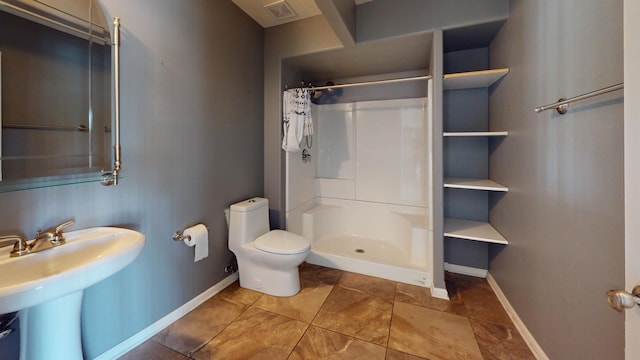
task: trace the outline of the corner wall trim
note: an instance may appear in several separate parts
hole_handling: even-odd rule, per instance
[[[450,300],[449,296],[448,295],[448,290],[447,292],[446,288],[442,288],[432,287],[431,290],[431,296],[437,298],[445,300]]]
[[[470,267],[459,265],[447,263],[445,261],[444,266],[445,270],[453,273],[471,276],[483,278],[487,278],[488,270],[477,268]]]
[[[538,360],[549,360],[548,356],[544,352],[533,336],[529,331],[524,323],[513,308],[495,280],[489,272],[487,276],[487,281],[494,292],[510,318],[533,354]]]
[[[118,358],[150,338],[157,333],[165,328],[197,307],[213,296],[218,293],[237,280],[239,276],[238,272],[228,276],[188,302],[131,337],[95,358],[95,360],[110,360]]]

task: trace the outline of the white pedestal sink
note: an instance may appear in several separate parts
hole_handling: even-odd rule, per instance
[[[110,227],[97,227],[65,233],[66,244],[36,253],[10,259],[8,248],[0,249],[0,273],[4,274],[0,280],[0,314],[19,311],[21,334],[21,360],[49,360],[53,359],[82,360],[80,321],[82,297],[84,289],[116,273],[135,259],[142,249],[145,241],[144,235],[132,230]]]

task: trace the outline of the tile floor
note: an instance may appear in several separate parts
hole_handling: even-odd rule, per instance
[[[429,289],[304,263],[301,267],[302,288],[299,294],[288,298],[279,298],[240,288],[236,282],[121,358],[125,360],[142,359],[175,360],[196,359],[379,359],[393,360],[446,359],[535,359],[508,317],[486,280],[447,273],[446,284],[452,300],[447,301],[431,297]]]

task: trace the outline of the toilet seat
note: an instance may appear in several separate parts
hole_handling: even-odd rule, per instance
[[[273,230],[257,238],[254,242],[256,248],[263,251],[278,254],[297,254],[310,250],[310,243],[306,238],[290,232],[281,230]]]

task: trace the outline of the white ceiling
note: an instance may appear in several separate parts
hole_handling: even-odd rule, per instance
[[[271,12],[264,8],[265,6],[282,0],[233,0],[231,1],[250,16],[263,27],[266,28],[279,25],[286,23],[295,21],[322,14],[321,13],[314,0],[285,0],[288,5],[297,15],[281,19],[277,19]],[[353,0],[357,5],[372,1],[374,0]]]
[[[301,72],[306,80],[334,80],[354,77],[415,71],[422,71],[428,69],[431,52],[432,33],[420,33],[400,37],[358,44],[344,48],[305,55],[285,59],[285,63]],[[268,10],[263,7],[283,0],[231,0],[239,7],[265,28],[303,19],[311,16],[322,15],[314,0],[285,0],[287,4],[297,15],[278,19]],[[357,6],[375,0],[352,0]],[[276,10],[281,10],[281,3]]]
[[[395,73],[428,69],[431,53],[432,33],[421,33],[401,37],[360,44],[356,46],[326,51],[318,53],[303,55],[286,59],[285,63],[296,68],[304,74],[305,80],[331,80],[379,74]]]

